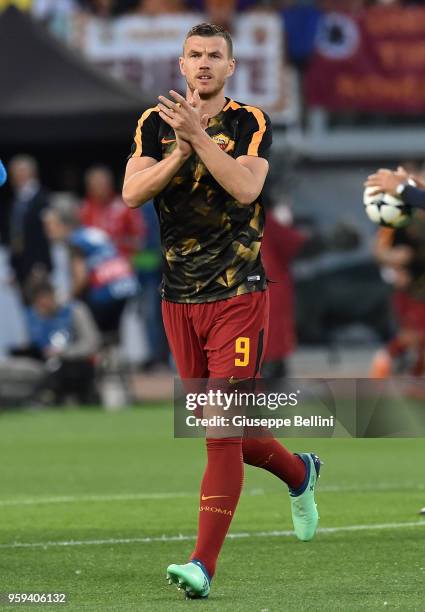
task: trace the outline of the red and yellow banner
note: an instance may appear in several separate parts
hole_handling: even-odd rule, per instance
[[[342,13],[329,13],[323,17],[319,30],[316,51],[306,75],[306,98],[309,106],[320,106],[332,110],[354,110],[372,112],[423,113],[425,109],[425,8],[375,7],[366,10],[355,16]]]

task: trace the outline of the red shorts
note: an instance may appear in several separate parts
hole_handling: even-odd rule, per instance
[[[422,336],[425,336],[425,301],[416,299],[404,292],[396,291],[393,297],[393,302],[394,308],[398,322],[401,328],[405,328],[413,330]]]
[[[258,377],[263,358],[264,349],[267,344],[269,309],[269,299],[268,290],[257,292],[253,292],[215,302],[195,304],[182,304],[163,300],[162,307],[164,326],[171,350],[175,359],[178,372],[182,379],[232,378],[236,380]]]

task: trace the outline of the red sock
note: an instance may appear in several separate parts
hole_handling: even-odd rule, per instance
[[[422,376],[425,370],[425,344],[424,342],[420,342],[418,349],[418,355],[415,363],[413,367],[412,375],[416,377],[418,377]]]
[[[272,473],[285,482],[290,487],[297,490],[303,483],[306,473],[306,468],[302,459],[289,451],[277,440],[271,436],[266,436],[258,438],[254,438],[248,437],[243,439],[242,447],[243,453],[243,459],[245,463],[262,468]]]
[[[208,461],[201,485],[198,533],[196,547],[190,558],[199,560],[204,564],[210,576],[214,575],[217,559],[234,514],[241,493],[243,482],[243,469],[242,442],[241,438],[224,438],[222,439],[207,439],[207,449]]]

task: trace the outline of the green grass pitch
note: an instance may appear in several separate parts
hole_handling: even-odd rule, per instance
[[[261,470],[246,466],[244,491],[228,539],[224,546],[210,597],[207,601],[184,601],[182,594],[165,582],[165,568],[170,562],[184,563],[192,548],[196,528],[198,487],[204,463],[203,440],[173,440],[171,409],[158,405],[111,413],[94,410],[76,410],[2,413],[0,422],[0,592],[66,592],[69,598],[68,606],[47,605],[46,609],[86,610],[94,612],[138,610],[171,612],[183,610],[223,611],[356,611],[425,610],[425,519],[417,515],[420,507],[425,506],[424,468],[425,443],[423,439],[354,440],[350,439],[290,440],[287,445],[294,451],[315,450],[324,461],[318,492],[321,530],[311,543],[298,542],[290,533],[291,523],[286,489],[276,478]],[[2,604],[0,608],[9,610],[18,608]]]

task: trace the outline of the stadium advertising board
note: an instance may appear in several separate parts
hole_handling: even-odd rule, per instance
[[[370,112],[409,113],[423,113],[425,109],[425,9],[418,7],[405,8],[399,7],[390,8],[381,6],[368,9],[355,16],[341,13],[329,13],[321,19],[317,40],[315,55],[309,67],[306,78],[306,91],[307,101],[310,106],[321,106],[333,111],[354,110]]]
[[[155,17],[127,16],[108,22],[94,18],[87,21],[81,30],[75,33],[74,41],[94,63],[106,68],[117,78],[131,81],[145,92],[166,92],[170,89],[185,90],[185,84],[179,70],[177,59],[181,53],[182,42],[189,28],[205,19],[202,15],[195,14],[165,15]],[[274,15],[250,13],[236,18],[233,35],[235,54],[239,67],[228,83],[228,93],[233,99],[259,106],[272,115],[275,121],[286,123],[296,121],[298,117],[298,105],[296,97],[295,75],[284,62],[282,21]]]

